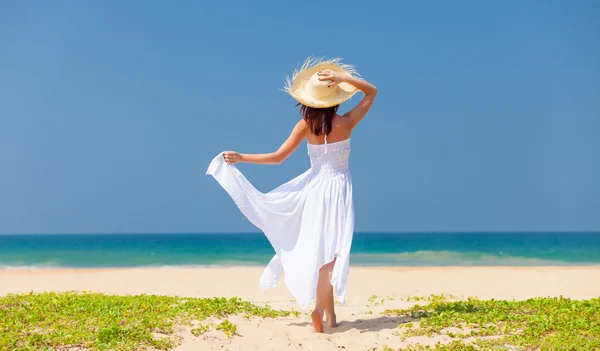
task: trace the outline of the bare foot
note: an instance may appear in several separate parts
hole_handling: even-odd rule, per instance
[[[331,313],[333,314],[327,314],[326,317],[326,323],[329,328],[335,328],[338,326],[335,313]]]
[[[323,317],[322,313],[317,312],[319,311],[314,310],[311,315],[313,328],[313,331],[319,333],[323,333]]]

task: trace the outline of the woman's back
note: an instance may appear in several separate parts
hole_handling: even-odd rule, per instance
[[[307,133],[306,138],[309,144],[325,144],[325,140],[328,143],[333,143],[343,141],[350,138],[352,131],[352,127],[347,116],[342,116],[335,114],[332,120],[332,126],[331,131],[326,137],[322,134],[318,136],[312,133]]]

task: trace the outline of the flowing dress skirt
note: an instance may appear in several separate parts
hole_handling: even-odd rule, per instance
[[[260,278],[260,286],[263,291],[275,287],[283,272],[286,285],[304,311],[315,298],[319,269],[324,265],[335,260],[331,281],[335,296],[340,303],[345,304],[347,278],[349,271],[349,258],[354,226],[354,212],[351,175],[347,167],[347,162],[329,162],[325,159],[315,157],[312,168],[297,177],[267,193],[262,193],[253,186],[235,165],[227,165],[221,153],[212,160],[206,174],[212,175],[230,196],[246,218],[264,233],[275,251],[274,255]]]

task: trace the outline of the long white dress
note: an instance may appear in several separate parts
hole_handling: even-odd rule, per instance
[[[311,163],[310,169],[288,182],[267,193],[261,193],[251,184],[235,165],[227,165],[221,153],[215,157],[208,168],[207,174],[212,175],[227,192],[248,220],[263,231],[276,253],[260,277],[260,286],[263,291],[274,287],[283,272],[286,285],[304,311],[315,298],[319,268],[335,259],[331,282],[335,296],[340,303],[345,304],[347,278],[349,271],[349,258],[354,228],[354,208],[352,194],[352,181],[348,165],[350,150],[350,138],[343,141],[316,145],[308,143],[308,153]]]

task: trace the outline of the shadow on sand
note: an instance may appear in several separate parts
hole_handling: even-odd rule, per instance
[[[353,329],[357,330],[361,333],[370,332],[378,332],[384,330],[391,330],[396,328],[400,324],[409,323],[418,319],[405,316],[383,316],[370,319],[357,319],[353,321],[342,321],[338,322],[338,326],[334,329],[325,327],[324,333],[328,334],[343,333]],[[311,325],[311,322],[304,322],[302,323],[290,323],[289,326],[301,326],[305,327]]]

